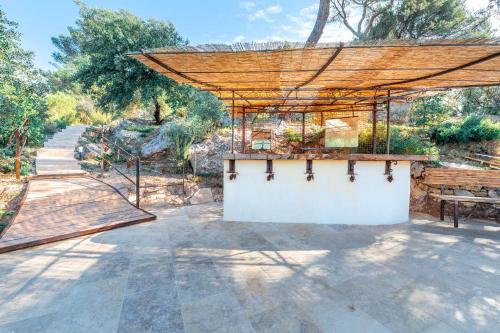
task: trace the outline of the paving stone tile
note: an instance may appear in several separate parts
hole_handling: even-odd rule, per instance
[[[175,289],[174,274],[174,263],[172,257],[167,257],[157,256],[155,257],[144,257],[134,260],[131,264],[128,274],[127,289],[126,293],[133,293],[150,290],[154,290],[167,285]]]
[[[44,315],[36,317],[31,317],[26,319],[5,324],[6,325],[0,325],[0,333],[41,333],[45,332],[53,320],[55,315],[54,312],[50,314]]]
[[[317,325],[299,309],[296,305],[291,302],[284,302],[279,306],[272,309],[263,311],[254,315],[249,318],[253,328],[257,332],[299,332],[310,333],[321,332]]]
[[[121,310],[124,297],[124,293],[126,284],[126,277],[119,277],[110,279],[103,279],[92,282],[81,283],[74,286],[66,298],[61,302],[61,306],[53,321],[48,327],[47,332],[65,332],[69,330],[72,332],[112,332],[117,330]]]
[[[126,295],[122,306],[119,324],[118,328],[118,332],[129,332],[133,333],[140,332],[184,332],[184,328],[180,306],[178,302],[175,286],[172,284],[159,284],[156,289],[150,289]]]
[[[254,331],[233,293],[229,291],[226,291],[221,293],[212,295],[192,302],[187,302],[182,304],[182,313],[184,320],[184,327],[186,332],[254,332]]]
[[[226,278],[219,274],[215,266],[211,260],[200,261],[176,262],[175,267],[175,281],[177,288],[180,301],[184,303],[189,302],[226,291],[229,289],[229,283]]]

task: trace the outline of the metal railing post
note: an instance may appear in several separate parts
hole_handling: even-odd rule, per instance
[[[135,184],[136,188],[136,207],[139,208],[140,206],[140,158],[138,157],[136,157],[136,180]]]

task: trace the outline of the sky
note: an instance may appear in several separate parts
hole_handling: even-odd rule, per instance
[[[189,40],[190,44],[249,42],[271,41],[276,40],[305,41],[313,27],[316,18],[319,1],[315,0],[154,0],[86,0],[85,3],[90,6],[112,9],[126,9],[143,18],[154,18],[172,22],[181,35]],[[0,8],[5,11],[8,18],[19,23],[19,30],[22,34],[22,47],[35,52],[35,66],[46,70],[53,69],[51,53],[55,50],[50,37],[67,34],[67,28],[73,25],[78,17],[78,6],[71,0],[0,0]],[[345,27],[328,23],[320,41],[327,42],[349,41],[353,37]],[[475,10],[487,5],[488,0],[467,0],[468,7]]]

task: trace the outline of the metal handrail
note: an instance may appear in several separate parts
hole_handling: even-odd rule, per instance
[[[151,165],[155,164],[166,165],[167,163],[160,163],[153,161],[141,161],[140,157],[129,152],[123,148],[116,142],[114,142],[104,136],[104,134],[101,130],[100,134],[101,154],[101,175],[104,171],[104,161],[108,162],[110,167],[116,171],[128,181],[135,186],[136,196],[136,201],[135,205],[138,209],[140,205],[140,189],[144,188],[165,187],[182,185],[182,191],[184,196],[186,195],[185,186],[186,173],[185,172],[185,165],[176,167],[179,172],[182,168],[182,182],[178,182],[173,184],[159,185],[140,185],[140,179],[141,177],[140,172],[141,168],[155,174],[163,176],[164,174],[152,168]],[[125,153],[129,157],[127,161],[135,160],[135,181],[118,168],[114,166],[114,162],[108,158],[106,158],[104,147],[105,143],[107,145],[112,145],[118,153],[121,152]],[[148,164],[150,166],[145,166],[144,164]]]

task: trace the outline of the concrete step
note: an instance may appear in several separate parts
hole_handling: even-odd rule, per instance
[[[37,155],[35,163],[37,175],[43,176],[52,175],[62,176],[63,175],[81,175],[86,174],[82,169],[75,158],[75,148],[79,138],[85,130],[85,126],[79,125],[68,127],[60,132],[56,133],[53,138],[49,139],[42,148],[37,151]]]
[[[74,159],[74,155],[75,153],[73,149],[54,149],[42,148],[37,151],[37,159],[40,158],[47,158],[52,159],[50,158],[70,159]]]
[[[82,176],[87,174],[86,172],[80,169],[81,170],[45,170],[37,171],[37,175],[35,176],[64,176],[68,175],[75,176]]]

